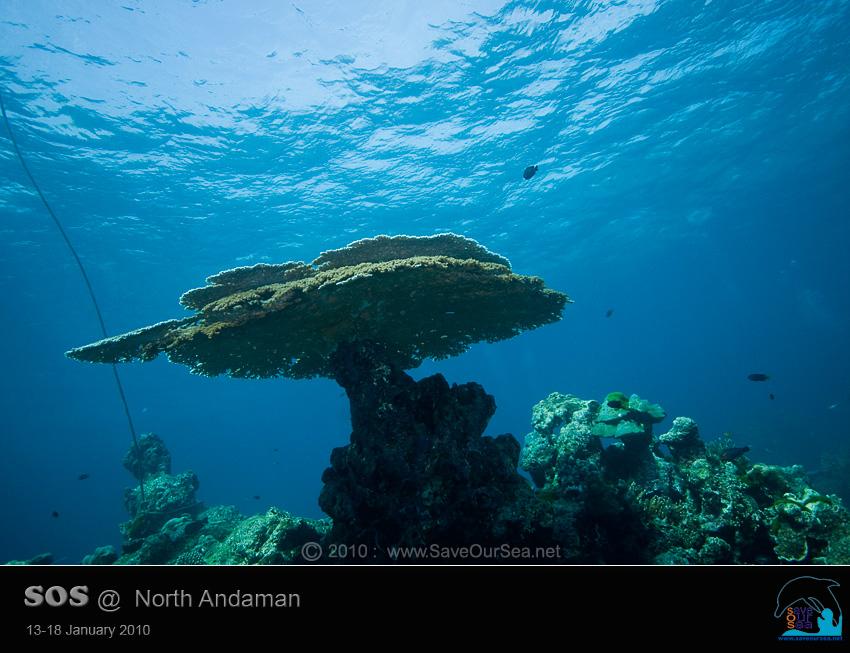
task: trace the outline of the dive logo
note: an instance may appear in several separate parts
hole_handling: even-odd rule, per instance
[[[56,585],[46,589],[42,586],[30,586],[25,589],[24,596],[24,604],[28,607],[38,607],[44,604],[51,607],[60,607],[66,604],[72,607],[81,607],[86,605],[89,600],[87,586],[75,586],[68,590],[61,586]]]
[[[782,640],[800,639],[830,641],[842,641],[842,612],[834,592],[840,585],[836,580],[802,575],[789,581],[779,590],[774,616],[781,621],[783,631],[778,638]]]

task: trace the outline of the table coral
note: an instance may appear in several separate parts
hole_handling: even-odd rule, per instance
[[[211,376],[223,374],[248,378],[333,376],[327,361],[340,344],[369,340],[384,345],[389,362],[405,370],[417,366],[426,358],[441,359],[464,352],[474,342],[502,340],[560,319],[568,296],[547,288],[540,278],[514,274],[507,260],[471,240],[450,233],[429,237],[385,236],[357,241],[342,249],[324,253],[310,264],[296,262],[231,269],[208,278],[211,285],[185,293],[180,301],[198,312],[189,318],[167,321],[71,350],[66,355],[81,361],[115,363],[137,359],[147,361],[164,352],[171,361],[189,366],[194,373]]]

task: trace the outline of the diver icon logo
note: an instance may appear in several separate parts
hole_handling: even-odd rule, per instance
[[[782,621],[783,632],[778,639],[785,640],[804,638],[808,640],[842,641],[842,613],[834,591],[840,584],[835,580],[802,575],[789,581],[779,590],[774,616]]]

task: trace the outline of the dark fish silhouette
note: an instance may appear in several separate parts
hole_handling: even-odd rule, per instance
[[[273,448],[273,452],[277,452],[280,450],[277,448]]]
[[[606,318],[610,318],[613,315],[614,311],[613,309],[608,309],[605,316]]]
[[[529,180],[535,175],[538,170],[538,165],[531,165],[526,167],[523,173],[523,177],[525,180]]]
[[[78,480],[81,481],[85,480],[89,478],[90,478],[90,474],[86,473],[83,473],[78,476]]]
[[[259,495],[254,495],[253,498],[255,500],[260,500],[261,498],[261,496]]]
[[[60,516],[59,512],[54,510],[55,511],[52,511],[51,515],[53,518],[57,518]]]
[[[725,462],[733,461],[746,453],[751,450],[749,446],[742,446],[740,447],[733,447],[727,448],[722,451],[720,455],[720,459]]]
[[[769,393],[769,398],[770,400],[774,400],[775,399],[775,395],[773,393]]]
[[[762,382],[766,381],[770,378],[768,375],[761,373],[752,373],[747,376],[748,380],[755,382]]]

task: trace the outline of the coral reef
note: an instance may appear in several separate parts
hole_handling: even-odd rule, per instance
[[[138,447],[132,447],[124,457],[123,465],[136,479],[143,479],[161,473],[171,474],[171,456],[160,437],[152,433],[147,433],[140,436],[138,442]]]
[[[118,559],[118,555],[113,546],[109,545],[96,548],[92,554],[86,555],[83,559],[82,564],[87,565],[106,565],[113,564]]]
[[[200,515],[203,510],[203,504],[196,500],[195,493],[199,486],[197,477],[191,470],[177,475],[161,472],[146,479],[144,486],[144,499],[140,487],[125,489],[125,506],[132,518],[120,526],[123,539],[123,557],[130,555],[132,562],[144,564],[161,563],[169,557],[175,545],[188,535],[198,531],[204,525]]]
[[[538,486],[538,497],[550,503],[554,511],[555,536],[559,538],[570,561],[585,562],[677,563],[749,563],[794,562],[846,563],[850,531],[850,517],[837,496],[819,494],[809,486],[803,468],[751,464],[744,456],[725,461],[723,454],[730,442],[703,443],[695,421],[679,416],[669,431],[656,437],[650,427],[664,418],[662,409],[631,395],[627,407],[612,407],[608,397],[603,403],[555,393],[533,407],[531,432],[526,438],[521,464]],[[606,437],[617,439],[605,447]]]
[[[463,353],[474,342],[508,339],[521,332],[560,320],[567,296],[545,287],[541,278],[513,274],[508,261],[471,240],[450,233],[429,237],[385,236],[357,241],[342,249],[326,252],[311,263],[254,266],[226,271],[207,279],[211,285],[185,293],[181,303],[198,311],[195,316],[161,323],[69,351],[68,357],[89,362],[121,362],[137,359],[147,361],[164,352],[171,361],[188,365],[194,373],[252,378],[334,376],[328,361],[340,344],[367,341],[382,343],[389,362],[403,370],[418,366],[425,358],[439,359]]]
[[[850,501],[850,447],[846,445],[824,454],[821,459],[819,468],[808,473],[809,477],[825,492],[840,496],[845,503]]]
[[[208,277],[206,280],[209,285],[188,291],[180,297],[180,302],[184,307],[192,310],[201,311],[206,305],[235,293],[249,290],[268,285],[285,283],[298,280],[314,273],[311,267],[302,263],[291,262],[282,264],[259,264],[227,270]]]
[[[123,537],[122,553],[119,557],[112,546],[100,547],[83,559],[83,564],[281,564],[301,561],[302,545],[309,541],[322,541],[330,526],[326,520],[312,520],[295,517],[274,507],[262,515],[244,517],[234,506],[217,506],[206,508],[194,496],[200,484],[192,471],[171,475],[171,456],[160,437],[150,434],[140,437],[140,449],[145,464],[143,468],[147,476],[143,501],[138,486],[125,490],[125,505],[132,518],[119,527]],[[137,449],[132,446],[125,459],[125,467],[133,474],[137,468]],[[47,564],[29,561],[18,564]]]
[[[4,563],[7,565],[52,565],[54,560],[53,554],[49,553],[41,553],[27,560],[11,560]]]
[[[308,542],[321,542],[329,527],[326,521],[310,520],[294,516],[276,508],[270,508],[265,514],[248,517],[237,522],[224,540],[215,546],[208,547],[205,551],[204,563],[209,564],[281,564],[302,561],[301,552],[302,546]]]
[[[673,420],[673,426],[669,431],[659,436],[658,441],[668,448],[674,460],[679,463],[691,460],[702,456],[705,452],[705,446],[699,434],[699,430],[695,421],[687,417],[678,417]]]
[[[520,446],[512,436],[482,437],[482,433],[495,410],[495,400],[476,383],[450,386],[440,374],[416,381],[399,369],[383,363],[385,356],[378,346],[361,343],[341,348],[331,360],[337,382],[345,389],[351,404],[352,425],[351,444],[333,450],[330,467],[323,475],[324,486],[319,501],[321,509],[333,519],[330,541],[348,545],[367,544],[375,560],[385,559],[387,546],[408,546],[485,544],[527,544],[539,541],[544,534],[535,522],[535,497],[528,482],[516,472]]]
[[[135,487],[125,490],[124,504],[131,516],[131,520],[122,525],[122,532],[129,541],[144,537],[158,530],[165,523],[178,517],[185,516],[194,517],[202,508],[202,504],[196,500],[195,495],[199,482],[194,472],[188,471],[177,475],[172,475],[164,472],[148,477],[145,482],[143,499],[141,488]]]
[[[131,551],[125,551],[116,564],[248,565],[269,564],[284,564],[303,561],[300,548],[307,542],[321,542],[328,527],[325,521],[300,518],[273,507],[264,514],[245,517],[232,506],[215,506],[200,512],[196,518],[181,516],[168,521],[158,531],[147,536],[143,545]]]
[[[358,240],[340,249],[325,251],[313,261],[312,265],[325,269],[351,266],[366,262],[375,263],[417,257],[443,256],[461,260],[472,259],[487,263],[493,263],[510,268],[510,262],[505,258],[487,249],[475,241],[455,234],[448,233],[421,237],[380,235],[376,237]]]
[[[171,474],[167,449],[159,437],[143,436],[141,449],[150,465],[144,501],[138,488],[128,489],[124,499],[132,518],[121,527],[124,540],[120,558],[111,547],[101,547],[83,560],[87,564],[280,564],[304,562],[302,546],[309,541],[328,547],[364,547],[368,554],[336,561],[357,562],[399,561],[389,554],[391,547],[446,547],[480,546],[557,547],[558,554],[546,562],[677,564],[752,563],[850,563],[850,516],[838,497],[814,490],[801,466],[782,467],[751,462],[743,455],[728,459],[729,439],[704,443],[694,420],[677,416],[669,430],[657,436],[652,427],[663,419],[663,409],[636,396],[601,403],[555,392],[532,409],[532,427],[522,451],[511,435],[481,436],[496,407],[493,398],[475,383],[450,386],[440,374],[417,381],[387,362],[383,347],[370,342],[342,346],[329,362],[350,400],[352,419],[351,444],[333,450],[318,503],[332,519],[314,520],[299,518],[276,508],[246,518],[230,505],[206,508],[194,497],[199,484],[193,472]],[[429,561],[469,563],[474,556],[453,559],[441,557]],[[531,477],[533,485],[517,472],[517,462]],[[127,469],[134,470],[135,460],[128,455]],[[34,560],[13,564],[47,564]],[[427,555],[409,561],[428,562]]]
[[[206,508],[194,498],[199,483],[193,472],[172,475],[167,450],[157,436],[145,436],[124,464],[145,486],[125,491],[125,503],[132,518],[120,527],[125,540],[119,563],[287,563],[301,560],[301,546],[307,542],[368,546],[371,560],[386,560],[389,546],[485,545],[555,546],[563,562],[683,563],[846,562],[850,543],[850,517],[837,496],[815,492],[801,468],[754,465],[729,442],[704,444],[695,421],[679,416],[667,432],[657,436],[652,429],[666,417],[664,409],[637,396],[613,391],[601,402],[555,393],[535,406],[524,452],[511,435],[482,436],[496,403],[477,383],[450,386],[440,374],[416,382],[404,372],[428,358],[440,359],[463,352],[474,342],[502,340],[560,319],[568,296],[545,287],[542,279],[515,274],[506,259],[459,235],[443,234],[428,237],[378,236],[321,254],[311,263],[264,264],[224,271],[207,279],[209,285],[185,293],[180,302],[197,313],[185,319],[165,322],[69,351],[70,358],[95,362],[147,361],[162,353],[200,374],[258,378],[323,376],[335,379],[346,391],[351,406],[351,443],[333,451],[318,503],[333,521],[305,520],[276,509],[246,519],[231,507]],[[517,471],[518,461],[534,482],[536,490]]]
[[[254,266],[222,272],[208,279],[209,286],[187,292],[180,301],[198,314],[183,320],[165,322],[70,351],[70,358],[94,362],[150,360],[161,353],[201,374],[259,378],[284,375],[295,379],[319,375],[336,379],[349,395],[352,413],[351,445],[334,450],[319,503],[335,521],[328,541],[349,544],[492,544],[548,541],[549,520],[537,514],[546,509],[517,470],[520,446],[512,436],[481,437],[495,409],[494,399],[475,383],[450,387],[439,374],[416,383],[403,372],[429,358],[439,359],[462,353],[474,342],[502,340],[560,319],[568,296],[545,287],[542,279],[512,273],[509,261],[461,235],[442,234],[428,237],[384,236],[357,241],[339,250],[325,252],[312,262]],[[174,477],[169,470],[153,466],[142,488],[127,491],[125,503],[133,518],[122,527],[125,554],[137,561],[171,560],[179,543],[181,561],[217,559],[208,540],[202,554],[188,552],[183,543],[204,534],[210,519],[193,497],[198,481],[190,471]],[[296,554],[289,544],[322,528],[279,512],[265,517],[242,525],[235,543],[241,554],[223,552],[223,560],[286,561]],[[651,407],[634,405],[611,415],[612,429],[627,421],[646,431]],[[128,465],[148,468],[155,442],[146,442]]]

